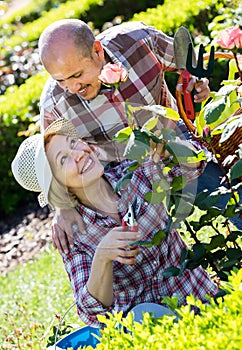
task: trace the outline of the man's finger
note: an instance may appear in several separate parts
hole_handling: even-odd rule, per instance
[[[67,254],[69,251],[69,247],[67,238],[66,233],[61,230],[63,229],[59,229],[57,225],[56,225],[53,227],[54,233],[52,236],[53,240],[55,243],[55,245],[60,254],[64,254],[63,253]]]

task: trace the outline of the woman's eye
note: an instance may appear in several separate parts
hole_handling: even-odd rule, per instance
[[[62,156],[60,160],[61,165],[63,165],[67,157],[68,156]]]
[[[70,143],[71,147],[72,150],[75,146],[76,142],[76,140],[72,139]]]

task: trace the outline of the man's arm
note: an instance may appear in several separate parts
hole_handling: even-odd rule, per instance
[[[68,253],[70,247],[72,248],[74,245],[74,238],[80,234],[86,234],[85,228],[84,224],[80,215],[75,208],[62,209],[56,208],[55,215],[52,222],[52,235],[53,247],[58,250],[60,254],[64,253]]]

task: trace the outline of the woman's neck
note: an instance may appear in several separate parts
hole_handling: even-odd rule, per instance
[[[88,188],[83,189],[79,191],[77,190],[75,194],[79,199],[82,204],[92,209],[97,211],[115,218],[116,221],[120,221],[117,211],[116,202],[116,195],[112,187],[108,181],[102,176],[97,182]]]

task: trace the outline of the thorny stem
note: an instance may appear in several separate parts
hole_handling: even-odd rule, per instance
[[[233,53],[237,67],[238,71],[239,77],[242,83],[242,73],[240,69],[238,60],[237,56],[235,52],[233,52]]]
[[[184,222],[188,231],[191,235],[191,236],[194,240],[196,243],[200,243],[200,242],[195,233],[192,229],[190,225],[186,219],[185,218]]]

